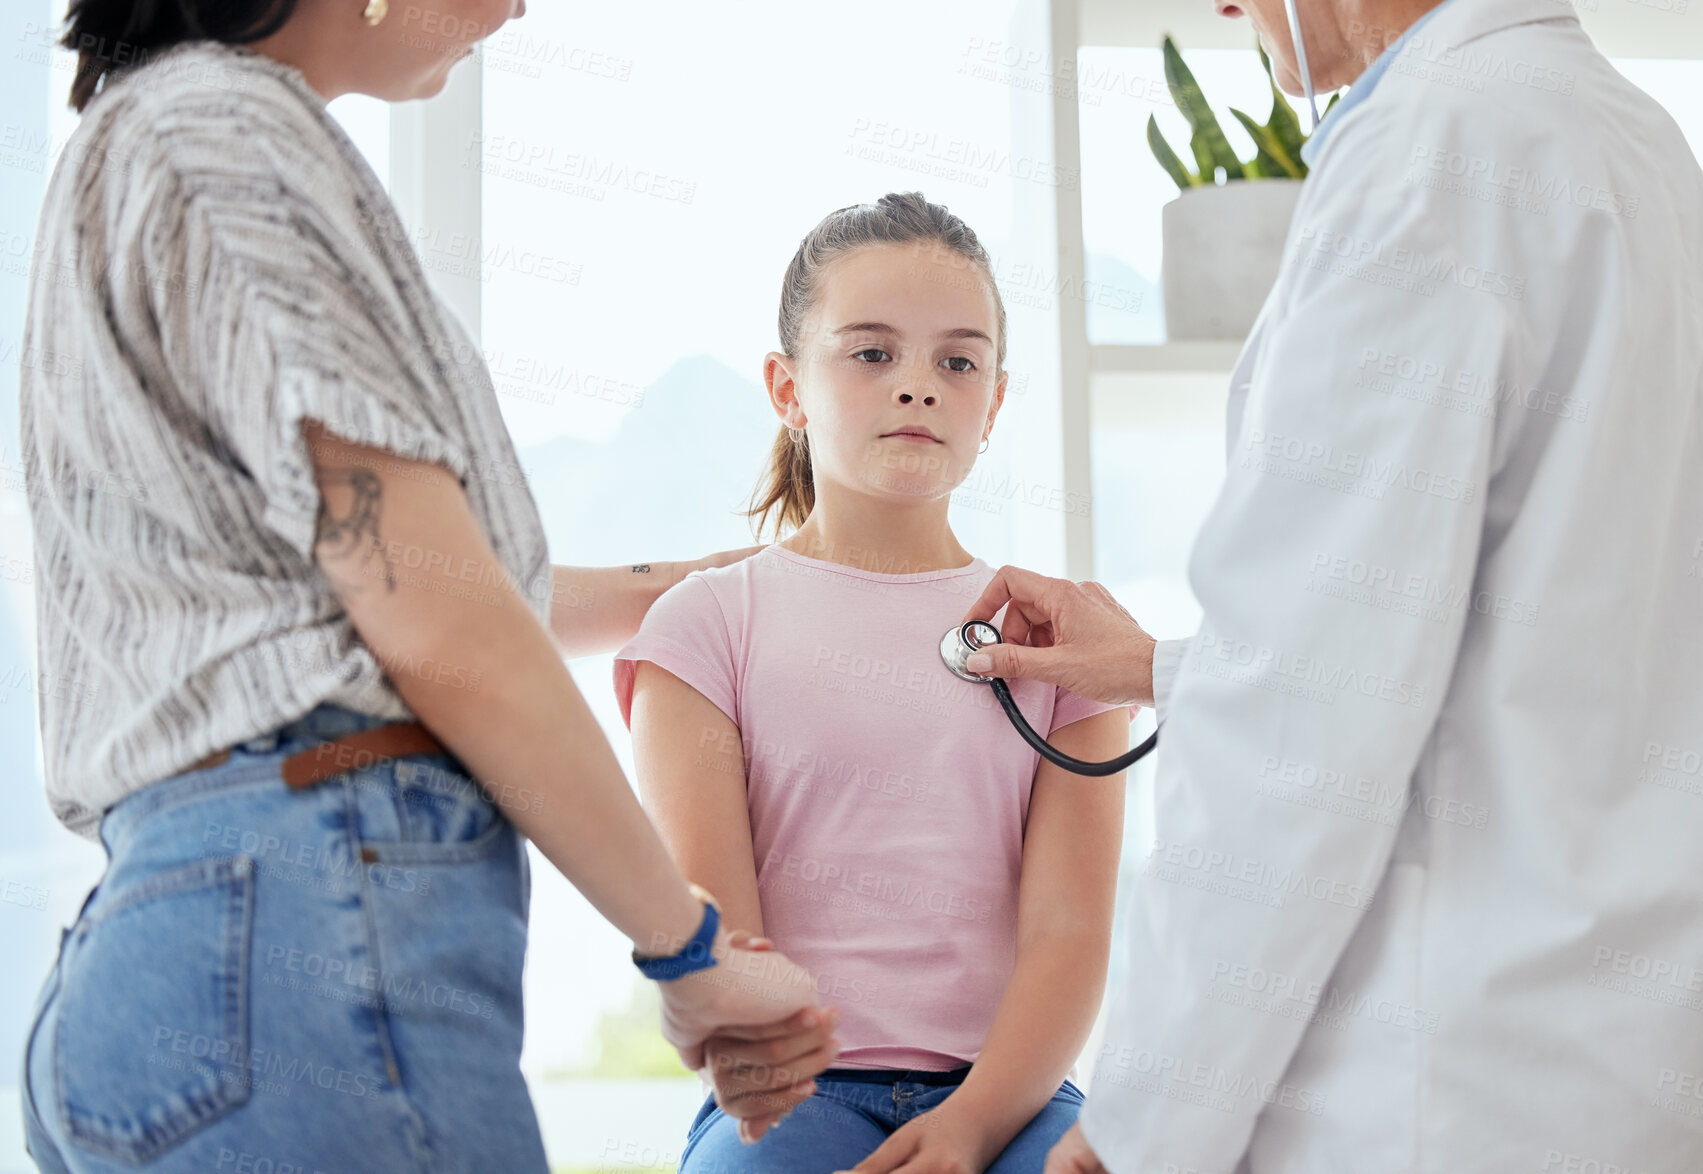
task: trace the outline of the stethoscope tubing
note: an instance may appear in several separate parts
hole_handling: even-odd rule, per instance
[[[948,671],[962,680],[990,686],[1009,720],[1024,740],[1046,760],[1072,773],[1093,777],[1103,777],[1121,772],[1153,751],[1158,741],[1158,728],[1139,745],[1116,758],[1102,762],[1090,762],[1067,755],[1053,747],[1032,728],[1015,701],[1006,680],[997,676],[975,673],[968,670],[964,661],[973,651],[1002,642],[1001,633],[990,621],[970,619],[948,630],[941,640],[940,655]]]
[[[1159,732],[1158,727],[1140,744],[1117,758],[1101,762],[1091,762],[1074,758],[1054,748],[1032,728],[1014,700],[1007,682],[1002,678],[994,677],[988,682],[1013,726],[1029,745],[1048,761],[1070,772],[1091,777],[1103,777],[1122,772],[1156,748]]]

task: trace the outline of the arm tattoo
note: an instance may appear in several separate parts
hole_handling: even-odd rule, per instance
[[[321,471],[323,486],[316,528],[315,548],[322,566],[354,572],[347,578],[337,576],[351,591],[360,591],[359,578],[367,575],[366,565],[376,557],[389,592],[395,591],[395,577],[382,549],[379,533],[379,522],[382,505],[382,483],[376,474],[365,468],[326,468]]]

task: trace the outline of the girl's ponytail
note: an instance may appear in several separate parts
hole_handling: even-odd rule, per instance
[[[783,282],[778,321],[781,350],[796,361],[802,349],[804,324],[819,294],[822,275],[831,263],[848,252],[870,245],[931,241],[953,251],[975,268],[993,293],[998,315],[996,371],[1002,369],[1006,350],[1007,315],[992,272],[991,259],[971,228],[941,205],[931,203],[919,192],[885,194],[875,203],[849,206],[832,212],[805,236],[788,267]],[[759,538],[771,515],[776,514],[776,534],[801,527],[814,506],[814,485],[807,435],[783,427],[771,448],[769,464],[752,497],[747,516],[757,518],[756,529]]]
[[[803,431],[783,427],[772,444],[767,469],[748,515],[760,517],[757,528],[759,535],[771,512],[776,512],[776,532],[797,530],[809,515],[814,505],[814,483],[808,441]]]

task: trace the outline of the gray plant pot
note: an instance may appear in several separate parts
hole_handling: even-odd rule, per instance
[[[1289,179],[1256,179],[1188,189],[1162,209],[1163,255],[1161,279],[1168,340],[1244,340],[1275,280],[1302,181]]]

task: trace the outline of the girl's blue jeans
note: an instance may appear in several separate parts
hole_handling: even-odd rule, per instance
[[[816,1091],[753,1145],[740,1142],[736,1124],[708,1097],[691,1125],[679,1168],[681,1174],[825,1174],[851,1169],[881,1145],[898,1127],[945,1102],[970,1070],[966,1067],[947,1072],[830,1068],[815,1077]],[[1007,1145],[985,1174],[1042,1174],[1048,1152],[1075,1123],[1085,1097],[1075,1084],[1066,1079],[1052,1098]]]
[[[228,762],[149,785],[110,808],[99,827],[108,866],[70,929],[41,993],[25,1051],[23,1095],[27,1149],[44,1174],[99,1174],[139,1168],[163,1172],[267,1171],[273,1174],[544,1172],[541,1136],[518,1064],[522,1037],[521,981],[530,887],[523,840],[450,754],[414,755],[362,766],[305,790],[287,788],[278,770],[284,757],[335,736],[383,723],[340,707],[323,705],[299,720],[234,748]]]

